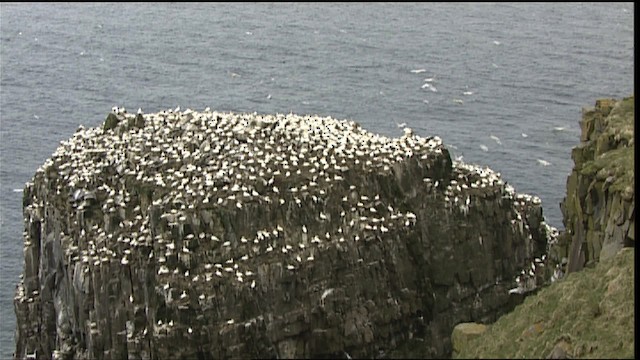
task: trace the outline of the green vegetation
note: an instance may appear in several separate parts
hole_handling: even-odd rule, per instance
[[[633,186],[634,180],[634,96],[630,96],[617,103],[606,118],[603,131],[593,145],[597,144],[596,159],[584,163],[581,171],[582,175],[600,175],[597,177],[604,177],[613,176],[613,182],[609,188],[613,191],[623,191],[629,186]]]
[[[630,96],[618,102],[609,115],[607,120],[609,128],[614,132],[618,131],[625,136],[629,137],[633,137],[633,133],[634,129],[633,125],[634,111],[634,96]]]
[[[545,358],[557,344],[564,347],[568,355],[577,358],[634,358],[634,248],[625,248],[614,257],[600,263],[596,267],[569,274],[566,278],[543,289],[537,294],[529,297],[512,312],[502,317],[492,324],[484,335],[469,341],[469,346],[461,350],[457,358]]]
[[[633,185],[634,179],[634,171],[628,171],[628,169],[633,169],[634,163],[634,151],[633,147],[624,147],[606,152],[596,159],[586,164],[582,171],[582,175],[593,175],[604,169],[603,173],[607,175],[612,175],[615,179],[610,188],[613,191],[623,191],[628,186]]]

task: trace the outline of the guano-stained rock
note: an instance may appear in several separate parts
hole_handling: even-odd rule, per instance
[[[460,322],[489,322],[510,309],[508,289],[514,287],[514,277],[544,252],[557,231],[545,224],[539,198],[517,193],[490,169],[453,161],[439,137],[424,138],[409,132],[397,139],[366,132],[356,122],[317,116],[243,114],[173,109],[152,114],[132,114],[115,107],[102,128],[81,128],[44,163],[24,189],[24,274],[16,289],[15,308],[18,321],[15,358],[22,359],[35,352],[38,358],[73,359],[101,359],[364,357],[391,356],[402,348],[417,357],[442,357],[451,354],[450,330]]]

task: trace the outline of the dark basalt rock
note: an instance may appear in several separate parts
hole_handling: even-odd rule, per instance
[[[508,296],[515,275],[544,251],[551,229],[544,223],[539,199],[517,193],[490,169],[453,161],[439,137],[427,139],[411,134],[393,139],[369,133],[354,122],[315,116],[241,114],[168,110],[156,114],[132,115],[116,109],[99,128],[78,131],[51,156],[24,188],[24,275],[16,290],[16,359],[35,353],[38,358],[101,359],[368,357],[443,357],[451,354],[450,334],[455,324],[463,322],[490,322],[513,307]]]
[[[113,113],[109,113],[105,121],[103,128],[103,130],[110,130],[116,128],[120,121],[117,116]]]

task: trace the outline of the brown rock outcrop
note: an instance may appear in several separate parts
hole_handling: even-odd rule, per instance
[[[467,346],[468,341],[477,337],[481,335],[487,331],[487,325],[482,324],[478,323],[460,323],[455,326],[452,333],[452,348],[453,352],[452,354],[454,358],[459,351]]]

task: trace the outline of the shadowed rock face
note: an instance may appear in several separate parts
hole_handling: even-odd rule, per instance
[[[24,275],[16,291],[15,308],[18,321],[16,359],[35,352],[38,357],[73,358],[195,358],[202,359],[250,357],[381,357],[399,354],[416,357],[444,357],[451,353],[450,333],[457,322],[490,322],[511,308],[508,292],[518,271],[545,251],[550,230],[544,223],[539,198],[518,194],[492,170],[453,161],[439,137],[423,138],[407,130],[401,138],[389,138],[364,131],[357,123],[315,116],[244,114],[171,110],[137,116],[115,108],[103,127],[79,130],[61,145],[24,188]]]

